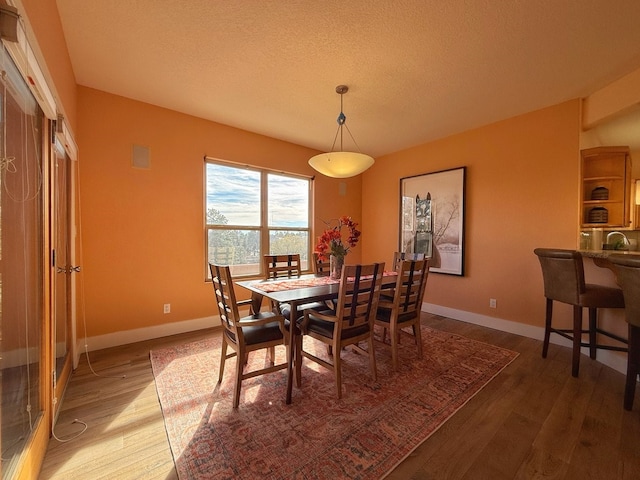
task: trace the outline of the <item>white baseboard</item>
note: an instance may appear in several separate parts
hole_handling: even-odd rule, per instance
[[[40,360],[40,347],[30,347],[26,349],[23,348],[2,352],[0,359],[2,363],[2,368],[6,369],[18,367],[22,367],[28,364],[38,363]]]
[[[92,351],[157,338],[209,328],[220,324],[217,316],[203,318],[165,324],[144,328],[123,331],[83,339],[78,339],[77,351],[79,354],[85,352],[85,343],[88,351]],[[423,302],[422,311],[465,322],[542,341],[544,334],[544,328],[465,311]],[[626,355],[606,350],[599,350],[597,361],[626,375]],[[571,348],[571,341],[557,335],[552,335],[549,342]],[[583,348],[582,353],[588,356],[588,349]]]
[[[544,337],[544,328],[511,321],[470,312],[463,311],[428,303],[423,303],[422,307],[422,311],[473,324],[530,338],[542,341]],[[621,353],[607,350],[598,350],[597,357],[597,361],[609,367],[626,375],[626,355]],[[551,335],[550,342],[559,345],[571,348],[572,345],[570,341],[558,335]],[[589,352],[587,348],[582,348],[582,353],[588,356]]]
[[[220,324],[218,316],[211,316],[202,318],[158,325],[150,327],[116,332],[109,334],[90,337],[86,339],[82,338],[78,339],[77,352],[84,353],[86,344],[86,350],[93,351],[152,339],[214,327]]]

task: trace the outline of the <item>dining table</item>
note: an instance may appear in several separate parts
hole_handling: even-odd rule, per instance
[[[287,355],[287,381],[286,404],[290,404],[292,400],[294,349],[297,332],[296,320],[302,312],[298,312],[299,308],[307,304],[338,299],[340,280],[324,275],[304,274],[299,276],[283,277],[272,279],[249,280],[237,281],[237,285],[251,291],[253,312],[260,311],[260,306],[264,297],[279,304],[290,304],[290,319]],[[395,285],[398,273],[394,271],[384,271],[381,288],[389,288]]]

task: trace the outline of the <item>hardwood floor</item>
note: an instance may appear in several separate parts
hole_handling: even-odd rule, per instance
[[[541,359],[541,342],[527,338],[423,313],[423,324],[517,351],[520,356],[396,468],[387,478],[391,480],[492,479],[611,479],[630,480],[640,478],[640,387],[636,393],[634,409],[631,413],[623,410],[624,375],[582,355],[579,379],[571,377],[571,351],[566,348],[551,344],[548,359]],[[164,338],[90,353],[91,365],[100,376],[93,375],[85,358],[71,377],[54,434],[64,440],[82,429],[82,424],[72,423],[76,418],[88,424],[87,431],[73,440],[63,443],[51,438],[40,479],[177,479],[168,443],[149,361],[149,350],[194,340],[214,332],[209,330]]]

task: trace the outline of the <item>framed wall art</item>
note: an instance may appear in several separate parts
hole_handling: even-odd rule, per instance
[[[453,169],[401,178],[400,183],[400,251],[408,253],[422,253],[431,258],[430,272],[464,276],[464,215],[466,166]]]

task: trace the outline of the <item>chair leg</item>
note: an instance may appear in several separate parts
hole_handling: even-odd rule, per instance
[[[337,398],[341,400],[342,394],[342,386],[341,363],[341,351],[338,345],[334,342],[333,348],[334,352],[333,366],[334,370],[335,380],[337,391]]]
[[[419,324],[414,324],[413,326],[415,339],[416,341],[418,356],[418,358],[422,359],[423,357],[422,341],[421,334],[421,328]]]
[[[553,308],[553,300],[547,298],[546,301],[545,329],[544,335],[542,355],[543,359],[547,357],[551,330],[551,324]]]
[[[398,326],[396,322],[390,322],[390,338],[391,342],[392,364],[393,370],[396,371],[398,370],[398,340],[399,335]]]
[[[628,352],[627,371],[624,398],[624,410],[632,410],[634,400],[637,377],[640,372],[640,328],[629,323],[629,335]]]
[[[233,398],[233,408],[238,408],[239,404],[241,385],[242,381],[243,369],[244,367],[240,359],[242,358],[246,358],[248,352],[244,352],[242,349],[238,349],[237,353],[236,372],[234,391]]]
[[[590,359],[596,359],[597,334],[596,330],[597,326],[597,308],[588,308],[589,316],[589,343]]]
[[[218,383],[221,383],[223,378],[225,364],[226,358],[227,346],[227,342],[223,335],[221,349],[221,355],[219,369],[219,376]]]
[[[578,306],[573,306],[573,341],[572,364],[572,377],[578,377],[579,370],[580,354],[581,341],[582,329],[582,308]]]
[[[275,347],[273,346],[268,348],[269,361],[271,366],[275,365]]]
[[[373,380],[376,381],[377,379],[377,372],[375,356],[374,345],[374,340],[373,335],[370,335],[368,339],[368,346],[369,358],[370,368]]]
[[[295,376],[296,386],[300,388],[301,382],[301,368],[303,359],[302,354],[302,346],[303,338],[302,334],[300,334],[295,336],[294,363],[295,361]]]

